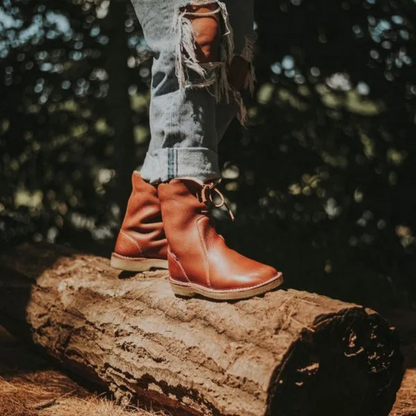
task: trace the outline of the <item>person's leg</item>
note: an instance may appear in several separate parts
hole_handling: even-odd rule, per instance
[[[252,28],[251,15],[245,8],[238,10],[237,5],[246,4],[246,0],[233,1],[235,15],[236,31],[231,30],[226,3],[201,1],[193,3],[186,3],[180,0],[132,0],[148,43],[154,54],[151,112],[150,116],[152,135],[149,151],[142,172],[143,179],[136,171],[132,177],[133,189],[111,261],[112,267],[134,271],[165,266],[167,244],[161,220],[160,205],[155,187],[151,184],[166,181],[174,177],[189,177],[203,182],[219,178],[217,155],[217,143],[238,109],[236,97],[238,86],[235,81],[246,79],[246,73],[236,70],[232,52],[236,50],[240,55],[245,47],[245,36]],[[230,77],[226,77],[228,69]]]
[[[248,68],[249,64],[239,56],[247,55],[248,40],[252,34],[252,0],[200,1],[172,0],[132,0],[147,42],[154,55],[152,70],[151,105],[150,112],[151,142],[141,173],[144,179],[151,183],[165,182],[173,178],[190,177],[203,182],[220,178],[217,151],[218,143],[235,114],[244,112],[239,91],[243,83],[250,79]],[[233,11],[234,17],[229,16],[228,5]],[[236,31],[230,23],[230,18],[235,22]]]
[[[203,181],[220,178],[217,155],[217,137],[215,129],[215,112],[216,100],[210,90],[198,86],[209,76],[189,70],[192,56],[185,56],[195,50],[186,51],[189,45],[185,44],[185,37],[190,35],[190,26],[185,24],[184,8],[187,1],[179,0],[132,0],[147,42],[153,54],[150,118],[151,140],[141,173],[143,178],[151,183],[165,182],[175,177],[193,177]],[[192,80],[185,78],[188,74],[192,76]]]
[[[224,197],[215,187],[215,181],[220,178],[217,151],[218,142],[236,108],[242,119],[243,107],[239,90],[250,81],[249,56],[250,40],[241,29],[236,37],[231,27],[226,3],[234,7],[236,21],[249,21],[245,8],[253,0],[229,0],[225,2],[201,0],[190,2],[167,0],[133,0],[148,43],[154,54],[150,120],[152,139],[142,172],[143,178],[156,185],[157,192],[167,243],[167,254],[170,284],[176,294],[187,296],[198,294],[215,299],[239,299],[257,295],[278,287],[283,281],[282,274],[273,268],[247,258],[228,248],[224,240],[216,231],[209,212],[215,193],[221,197],[222,202],[217,207],[225,204]],[[229,112],[218,126],[217,121],[219,105],[224,105]],[[235,40],[240,42],[240,55],[235,55]],[[133,247],[131,239],[126,240],[124,235],[122,243],[128,242],[127,248]],[[152,204],[152,217],[156,213]],[[131,233],[136,233],[136,229],[132,226]]]

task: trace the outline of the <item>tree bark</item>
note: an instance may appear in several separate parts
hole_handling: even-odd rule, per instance
[[[21,246],[0,255],[0,322],[10,331],[28,338],[69,369],[105,386],[119,399],[138,399],[140,403],[150,402],[175,414],[245,416],[286,415],[388,416],[402,378],[402,359],[395,331],[374,311],[315,294],[290,290],[278,290],[261,297],[231,303],[178,298],[173,295],[166,279],[166,272],[156,271],[129,276],[111,269],[108,260],[56,246],[42,244]]]
[[[127,63],[129,55],[128,42],[128,36],[125,29],[125,24],[127,17],[127,0],[111,0],[108,15],[105,21],[108,30],[109,38],[109,42],[108,57],[106,67],[109,77],[109,91],[107,97],[107,104],[110,123],[114,130],[114,165],[116,169],[116,185],[114,189],[115,198],[120,207],[120,211],[124,212],[131,189],[131,177],[132,171],[136,168],[138,163],[135,159],[135,147],[133,129],[133,113],[131,107],[130,97],[128,91],[130,85],[131,75]]]

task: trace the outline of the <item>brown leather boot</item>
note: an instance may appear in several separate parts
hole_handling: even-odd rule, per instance
[[[168,268],[167,257],[167,242],[164,231],[161,215],[160,203],[157,194],[156,188],[143,180],[138,172],[134,172],[132,176],[132,185],[133,189],[128,204],[124,220],[119,233],[114,251],[111,257],[111,266],[118,269],[129,271],[144,271],[154,268]]]
[[[208,204],[212,202],[213,192],[217,192],[223,200],[218,206],[224,205],[224,197],[215,189],[213,184],[201,185],[193,180],[175,179],[169,182],[158,186],[158,193],[161,204],[162,213],[165,230],[169,246],[168,257],[170,280],[174,293],[183,296],[192,296],[197,294],[214,299],[229,300],[247,298],[267,292],[279,286],[283,281],[282,273],[278,272],[273,268],[247,258],[227,247],[222,237],[216,231],[208,212]]]

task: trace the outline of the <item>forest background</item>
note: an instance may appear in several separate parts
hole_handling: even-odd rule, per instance
[[[218,226],[232,247],[284,271],[287,285],[373,306],[399,306],[416,309],[416,70],[416,40],[415,36],[416,2],[411,0],[264,0],[256,2],[256,30],[259,36],[255,56],[257,83],[254,98],[248,98],[249,125],[247,130],[233,123],[220,147],[224,191],[238,219],[232,224],[225,212],[216,212]],[[0,249],[26,241],[51,241],[109,257],[131,188],[131,172],[142,164],[149,141],[148,113],[151,58],[129,0],[4,0],[0,8]]]

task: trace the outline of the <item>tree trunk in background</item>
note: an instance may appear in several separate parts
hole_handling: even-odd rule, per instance
[[[128,277],[109,267],[108,260],[51,245],[24,245],[0,256],[0,323],[13,332],[29,339],[68,368],[108,387],[118,398],[139,399],[140,403],[150,403],[174,414],[214,416],[388,416],[403,376],[402,359],[395,331],[375,312],[359,306],[304,292],[279,290],[252,299],[232,302],[215,302],[202,299],[182,299],[174,296],[166,279],[166,271],[149,272]]]
[[[130,98],[128,92],[130,77],[130,71],[127,65],[129,53],[125,28],[127,0],[111,0],[107,17],[106,24],[108,28],[109,40],[109,54],[107,62],[107,71],[109,75],[109,92],[107,98],[107,102],[109,113],[110,123],[114,130],[114,154],[115,158],[114,162],[116,173],[115,199],[123,212],[126,206],[128,197],[131,191],[131,177],[132,171],[137,165],[135,158],[135,150],[133,130],[132,113]]]

